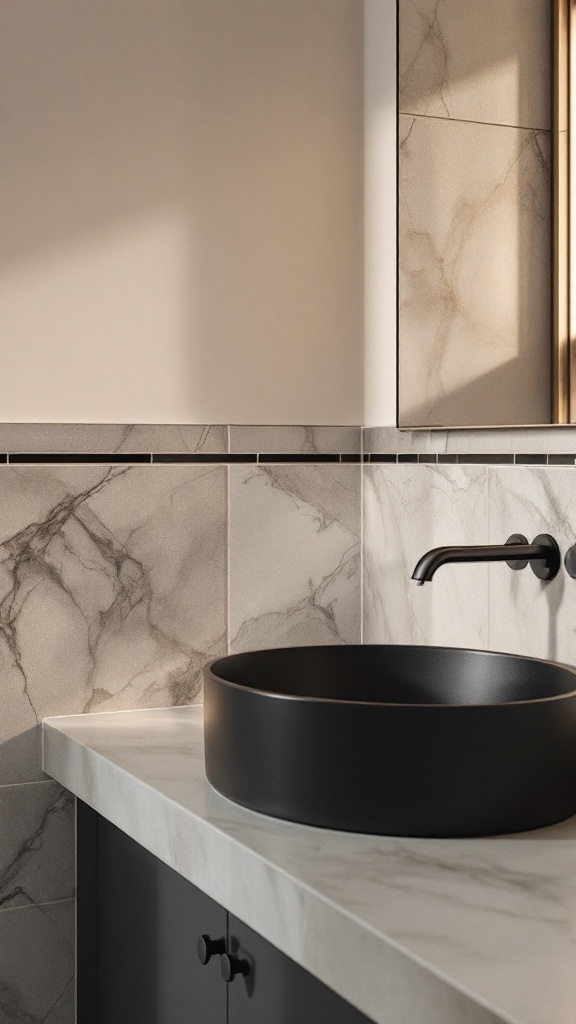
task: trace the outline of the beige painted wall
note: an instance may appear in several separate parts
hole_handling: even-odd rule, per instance
[[[363,112],[363,10],[358,0],[97,0],[1,0],[0,11],[1,156],[0,161],[0,417],[2,421],[139,422],[361,423],[363,418]]]
[[[396,231],[397,181],[397,157],[396,0],[365,0],[365,341],[364,364],[364,425],[396,425],[396,345],[397,323],[396,296],[397,261]]]

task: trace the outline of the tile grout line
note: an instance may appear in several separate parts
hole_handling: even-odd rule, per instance
[[[360,644],[363,645],[364,639],[364,630],[363,626],[364,612],[364,466],[363,462],[364,444],[363,428],[361,428],[360,435],[360,599],[359,603],[360,607],[360,619],[359,628]]]
[[[11,783],[9,782],[0,784],[0,796],[3,789],[16,788],[27,786],[50,785],[60,785],[53,778],[46,778],[44,779],[32,780],[24,782],[17,782]]]
[[[33,909],[39,909],[43,907],[51,906],[68,903],[76,903],[76,896],[72,896],[56,900],[51,900],[39,902],[35,902],[33,901],[25,905],[13,907],[0,907],[0,915],[3,914],[23,912]]]
[[[419,112],[405,111],[399,110],[399,116],[415,117],[428,120],[435,120],[449,123],[464,124],[473,124],[481,126],[497,127],[508,128],[514,130],[533,132],[542,132],[551,135],[552,129],[548,128],[509,124],[502,122],[491,122],[465,118],[460,118],[429,114],[424,114]],[[467,429],[457,427],[454,429]]]

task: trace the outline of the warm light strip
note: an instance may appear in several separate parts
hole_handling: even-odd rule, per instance
[[[572,366],[573,356],[570,338],[574,336],[570,329],[570,186],[571,171],[570,148],[570,99],[572,88],[570,55],[574,5],[576,0],[554,0],[554,66],[553,109],[553,345],[552,372],[552,423],[573,423],[576,415],[576,396],[572,395],[571,381],[576,380]]]

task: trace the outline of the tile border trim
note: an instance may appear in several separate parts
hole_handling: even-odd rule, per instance
[[[576,454],[564,453],[397,453],[391,452],[369,453],[258,453],[204,453],[200,452],[172,453],[33,453],[0,453],[0,465],[171,465],[223,465],[246,464],[268,465],[295,464],[441,464],[497,465],[576,466]]]
[[[430,464],[439,465],[446,464],[499,466],[514,465],[526,466],[530,465],[541,466],[576,466],[576,454],[516,453],[484,454],[468,453],[373,453],[369,455],[364,455],[363,460],[372,464]]]

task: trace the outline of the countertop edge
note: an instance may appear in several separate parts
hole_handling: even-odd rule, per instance
[[[47,774],[240,919],[377,1024],[522,1024],[517,1020],[483,1004],[475,993],[469,993],[358,919],[343,908],[230,835],[82,741],[67,734],[64,725],[71,717],[45,719],[43,723],[43,768]]]

